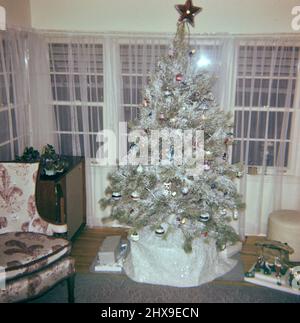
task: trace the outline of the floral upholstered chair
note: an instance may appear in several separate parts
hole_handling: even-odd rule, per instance
[[[74,260],[69,256],[71,248],[70,243],[66,240],[61,238],[53,237],[53,233],[64,233],[68,230],[65,225],[57,225],[51,224],[45,221],[39,216],[35,201],[36,180],[38,175],[39,163],[30,164],[22,163],[0,163],[0,302],[18,302],[34,298],[42,294],[58,283],[66,279],[68,280],[69,302],[74,302],[74,277],[75,273]]]

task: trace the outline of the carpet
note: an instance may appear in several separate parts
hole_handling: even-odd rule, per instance
[[[131,280],[125,274],[97,274],[93,273],[87,274],[76,274],[75,296],[77,303],[300,303],[300,297],[270,289],[260,287],[243,282],[241,274],[242,270],[241,261],[238,266],[225,276],[213,282],[198,287],[190,288],[180,288],[152,285],[137,283]],[[32,303],[63,303],[67,302],[67,291],[66,284],[63,283]]]

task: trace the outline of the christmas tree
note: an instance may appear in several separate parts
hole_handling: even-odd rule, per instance
[[[185,239],[182,245],[187,254],[192,251],[193,240],[197,237],[215,241],[219,250],[238,241],[239,237],[229,223],[238,217],[238,211],[244,207],[234,181],[242,175],[240,165],[231,165],[228,160],[229,147],[233,143],[232,122],[232,114],[225,113],[218,106],[212,93],[214,78],[207,70],[197,67],[198,56],[196,50],[190,47],[187,23],[194,24],[194,16],[202,9],[193,6],[191,1],[187,1],[185,5],[176,7],[181,14],[176,35],[167,55],[158,62],[156,73],[152,75],[144,92],[144,100],[140,107],[140,116],[130,127],[132,131],[138,130],[144,134],[140,139],[131,144],[129,155],[135,157],[146,151],[155,156],[158,163],[147,165],[143,164],[119,165],[115,171],[109,175],[110,184],[106,191],[107,197],[100,201],[102,208],[111,207],[111,218],[131,227],[134,232],[146,227],[151,227],[167,239],[168,233],[178,229],[183,231]],[[185,154],[175,152],[174,139],[169,146],[161,143],[165,139],[170,139],[175,130],[178,134],[192,130],[194,135],[188,148],[192,149],[195,157],[195,152],[201,145],[195,135],[196,130],[203,133],[203,152],[195,158],[186,158]],[[156,139],[157,129],[163,137],[160,141]],[[148,142],[153,142],[149,149]],[[199,166],[203,158],[204,164]],[[178,162],[178,155],[182,162]]]

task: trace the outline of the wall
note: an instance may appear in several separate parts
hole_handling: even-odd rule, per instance
[[[4,7],[6,9],[7,21],[7,26],[10,27],[17,27],[30,28],[31,26],[31,13],[30,0],[0,0],[0,5]]]
[[[175,4],[184,3],[185,0],[70,0],[31,0],[31,8],[32,24],[34,28],[61,30],[92,31],[170,32],[174,32],[178,15],[174,8]],[[291,11],[294,6],[299,5],[299,0],[193,0],[194,5],[203,7],[203,11],[197,18],[195,32],[199,33],[206,32],[255,33],[287,33],[292,32],[291,23],[292,18]]]

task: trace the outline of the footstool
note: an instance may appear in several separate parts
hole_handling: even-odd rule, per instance
[[[294,249],[294,253],[290,257],[290,261],[296,262],[300,262],[300,212],[293,210],[278,210],[280,211],[275,211],[271,213],[269,217],[268,232],[268,239],[273,240],[279,241],[283,243],[287,243],[291,247]]]

